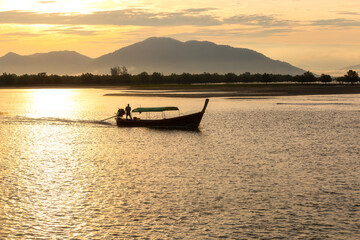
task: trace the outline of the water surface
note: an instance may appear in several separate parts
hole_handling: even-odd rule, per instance
[[[337,95],[238,99],[212,98],[203,119],[199,132],[175,131],[140,128],[117,128],[113,119],[105,122],[99,121],[115,114],[118,107],[125,107],[129,102],[132,107],[178,106],[183,114],[201,110],[204,100],[186,98],[103,96],[114,90],[92,89],[1,89],[0,97],[0,239],[126,239],[131,238],[152,239],[357,239],[360,235],[360,165],[359,161],[360,151],[359,141],[360,131],[360,95]]]

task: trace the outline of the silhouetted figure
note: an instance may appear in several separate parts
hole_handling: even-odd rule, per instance
[[[131,113],[131,106],[130,108],[129,103],[125,109],[126,117],[127,120],[129,115],[130,120],[132,120]]]

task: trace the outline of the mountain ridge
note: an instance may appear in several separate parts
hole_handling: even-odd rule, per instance
[[[0,58],[0,72],[9,72],[17,74],[28,74],[42,72],[46,72],[50,74],[68,75],[85,73],[87,72],[97,74],[108,74],[111,67],[118,66],[123,66],[127,67],[130,73],[135,74],[143,72],[159,72],[164,74],[179,73],[203,73],[203,72],[224,74],[229,72],[240,74],[245,72],[299,75],[305,72],[304,70],[282,61],[271,59],[263,54],[247,48],[238,48],[227,45],[220,45],[207,41],[200,41],[192,40],[184,42],[171,38],[161,37],[152,37],[132,44],[96,58],[91,58],[74,51],[54,51],[47,53],[37,53],[29,55],[21,55],[10,52]]]

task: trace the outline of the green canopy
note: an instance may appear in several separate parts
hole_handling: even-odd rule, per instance
[[[137,108],[132,111],[133,112],[140,112],[138,113],[147,112],[156,112],[171,111],[180,110],[176,107],[159,107],[145,108],[139,107],[141,108]]]

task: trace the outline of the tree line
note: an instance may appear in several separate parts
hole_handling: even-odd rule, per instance
[[[56,86],[60,85],[67,86],[92,86],[121,85],[135,85],[158,84],[194,84],[217,83],[300,83],[304,84],[313,83],[324,83],[355,84],[360,81],[357,71],[349,70],[345,76],[334,78],[326,74],[319,76],[315,76],[312,72],[308,71],[301,75],[293,76],[289,75],[271,74],[251,74],[248,72],[238,75],[233,73],[222,74],[212,73],[192,74],[188,73],[164,75],[162,73],[156,72],[149,74],[146,72],[134,75],[128,73],[126,67],[115,67],[110,69],[110,74],[106,75],[96,75],[89,73],[85,73],[80,75],[74,76],[65,75],[61,76],[57,75],[47,75],[44,71],[43,73],[18,75],[6,73],[0,74],[0,86],[34,86],[39,85]]]

